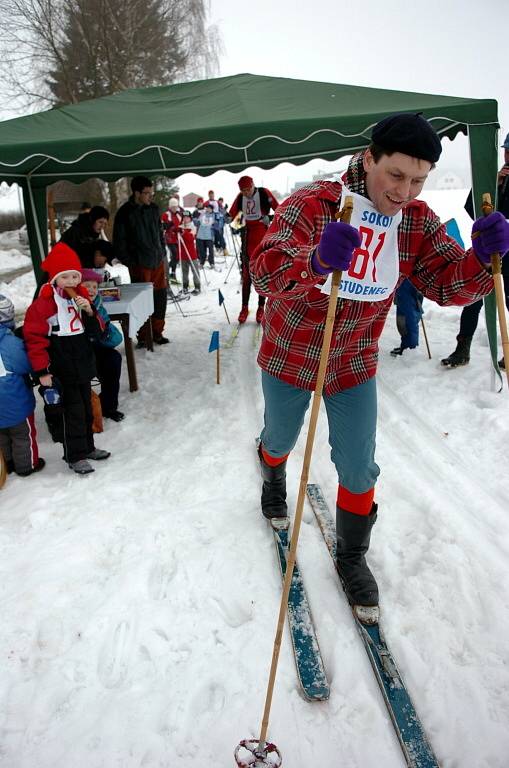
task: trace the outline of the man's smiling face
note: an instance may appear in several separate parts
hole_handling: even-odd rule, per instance
[[[366,181],[368,196],[378,212],[390,216],[394,216],[409,202],[417,197],[420,193],[432,167],[430,162],[397,152],[390,155],[383,154],[377,163],[368,148],[364,153],[363,163],[366,174]]]

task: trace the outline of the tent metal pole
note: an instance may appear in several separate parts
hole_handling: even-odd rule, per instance
[[[45,257],[43,242],[36,210],[32,187],[30,180],[30,176],[27,176],[26,179],[30,203],[31,210],[39,249],[40,260],[41,264]]]

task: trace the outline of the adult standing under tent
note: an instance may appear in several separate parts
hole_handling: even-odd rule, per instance
[[[482,300],[467,306],[462,310],[456,348],[450,355],[441,361],[442,365],[453,368],[468,364],[470,360],[470,349],[473,337],[477,328],[479,317],[483,304]],[[508,133],[502,146],[504,150],[504,164],[498,173],[497,182],[498,187],[497,208],[505,217],[509,219],[509,135]],[[509,259],[502,259],[502,271],[506,306],[509,310]],[[465,209],[473,220],[474,214],[472,193],[470,193],[465,204]],[[504,357],[498,363],[500,368],[505,369]]]
[[[474,222],[472,248],[465,252],[451,237],[427,203],[416,199],[441,153],[441,141],[428,121],[419,114],[390,115],[374,126],[369,147],[353,156],[341,183],[324,181],[308,185],[289,197],[277,210],[274,221],[250,265],[255,289],[268,297],[259,357],[265,404],[265,419],[259,453],[263,479],[262,512],[267,518],[286,517],[286,461],[297,440],[316,380],[330,291],[330,274],[335,270],[343,271],[324,386],[332,458],[339,478],[336,507],[337,565],[350,603],[355,606],[378,606],[378,586],[365,560],[378,507],[374,500],[375,484],[380,471],[375,461],[376,413],[376,374],[379,339],[398,284],[407,278],[428,298],[442,305],[465,305],[493,291],[493,280],[489,270],[491,252],[505,253],[509,247],[509,224],[499,211]],[[354,197],[351,224],[333,221],[345,195]]]
[[[276,210],[279,204],[272,193],[264,187],[255,187],[253,179],[246,175],[240,178],[238,183],[240,191],[229,210],[229,214],[232,220],[241,212],[245,226],[242,231],[241,259],[242,305],[238,318],[238,323],[244,323],[247,319],[249,311],[249,301],[251,289],[250,262],[256,248],[264,237],[268,227],[270,210]],[[259,295],[256,316],[256,322],[261,323],[263,316],[265,301],[265,296]]]
[[[60,239],[78,254],[80,261],[83,266],[90,266],[92,262],[96,244],[100,239],[104,228],[107,224],[109,219],[109,213],[107,209],[101,206],[94,206],[80,213],[67,230],[65,230]]]
[[[142,176],[132,178],[131,185],[132,194],[128,201],[121,206],[115,217],[113,233],[113,240],[116,258],[128,268],[132,282],[152,283],[154,291],[154,311],[151,317],[154,343],[161,345],[168,343],[169,339],[163,335],[167,302],[167,290],[168,284],[165,271],[166,251],[159,209],[153,201],[153,184],[149,178]],[[138,331],[138,347],[143,348],[147,343],[148,321]]]

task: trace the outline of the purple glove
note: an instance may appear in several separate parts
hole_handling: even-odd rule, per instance
[[[501,212],[496,211],[485,217],[480,218],[475,221],[472,228],[472,246],[475,253],[479,260],[485,264],[489,264],[491,260],[491,255],[495,253],[499,253],[503,256],[509,249],[509,224]],[[475,233],[480,233],[475,237],[473,237]]]
[[[320,274],[324,275],[336,270],[345,271],[349,269],[351,263],[354,250],[361,245],[361,238],[357,229],[343,222],[330,222],[325,228],[322,234],[318,247],[314,252],[311,261],[314,271]],[[318,260],[319,254],[320,262]]]

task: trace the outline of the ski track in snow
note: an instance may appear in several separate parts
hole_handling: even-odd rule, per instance
[[[112,450],[112,457],[89,478],[72,477],[62,462],[60,448],[48,441],[39,406],[36,413],[42,454],[48,462],[45,472],[25,480],[10,477],[1,495],[0,550],[2,621],[0,628],[0,768],[189,768],[196,765],[233,765],[233,749],[241,738],[258,736],[282,588],[271,531],[259,512],[260,480],[253,443],[262,425],[263,402],[256,358],[255,296],[249,319],[229,348],[221,350],[221,386],[215,384],[215,354],[206,354],[212,329],[228,340],[232,329],[217,301],[217,287],[223,292],[233,325],[240,302],[236,269],[224,286],[225,272],[207,272],[212,287],[189,303],[189,309],[210,314],[183,318],[173,306],[168,307],[168,333],[173,343],[152,353],[136,351],[140,391],[129,395],[124,369],[121,385],[121,408],[128,418],[119,425],[107,423],[96,444]],[[369,557],[381,588],[384,631],[443,768],[506,768],[509,749],[508,596],[504,586],[509,550],[507,468],[507,391],[498,396],[491,390],[483,322],[474,340],[471,365],[455,371],[443,371],[438,361],[454,348],[459,312],[425,303],[425,319],[434,359],[428,362],[424,346],[393,360],[387,353],[399,341],[392,312],[380,343],[378,460],[382,470],[376,495],[380,508]],[[287,630],[284,635],[268,732],[292,768],[334,764],[339,757],[347,768],[403,768],[404,761],[314,517],[306,505],[298,555],[331,688],[330,702],[310,705],[300,696]],[[319,483],[333,506],[337,482],[329,454],[326,419],[321,411],[309,480]],[[289,507],[294,510],[306,437],[305,428],[288,465]]]

